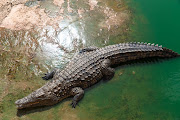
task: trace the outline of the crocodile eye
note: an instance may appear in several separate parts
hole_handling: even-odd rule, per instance
[[[40,97],[44,97],[44,94],[40,96]]]
[[[38,98],[42,98],[46,96],[44,94],[40,94],[39,93]]]

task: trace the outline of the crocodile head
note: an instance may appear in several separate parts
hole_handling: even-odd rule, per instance
[[[58,101],[57,97],[53,94],[50,94],[52,93],[48,91],[41,88],[33,92],[27,96],[23,98],[16,101],[15,103],[17,107],[17,109],[21,109],[33,107],[44,106],[56,104]]]

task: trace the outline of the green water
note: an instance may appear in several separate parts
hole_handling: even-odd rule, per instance
[[[63,63],[68,61],[77,50],[87,45],[93,45],[102,46],[110,44],[114,44],[127,41],[141,41],[161,44],[166,47],[180,53],[180,34],[179,30],[180,26],[180,1],[176,0],[171,1],[169,0],[128,0],[128,4],[133,14],[130,21],[124,24],[132,23],[129,29],[128,25],[121,26],[117,29],[112,25],[110,30],[106,30],[106,26],[102,28],[102,24],[109,16],[103,13],[99,8],[111,8],[116,12],[120,12],[128,8],[127,6],[122,4],[120,0],[116,0],[112,2],[99,0],[97,6],[101,6],[90,11],[86,0],[80,0],[76,2],[74,1],[70,3],[71,8],[76,9],[72,12],[68,13],[66,0],[63,6],[65,13],[61,13],[66,17],[58,24],[62,31],[57,31],[50,28],[45,28],[45,33],[38,31],[45,36],[38,35],[33,31],[20,31],[0,30],[1,39],[0,42],[4,50],[0,52],[2,64],[0,64],[0,78],[1,82],[0,87],[0,119],[5,120],[37,120],[41,119],[45,120],[50,119],[59,120],[80,120],[78,119],[87,120],[180,120],[180,58],[159,61],[157,62],[148,62],[119,66],[116,70],[115,76],[112,80],[105,82],[101,81],[101,82],[85,91],[85,96],[76,108],[75,110],[70,107],[71,99],[67,99],[54,106],[37,109],[33,109],[29,111],[21,111],[19,116],[15,106],[14,101],[27,95],[36,89],[42,86],[46,81],[41,80],[42,73],[46,72],[47,70],[59,65],[60,67]],[[47,0],[46,3],[41,2],[41,7],[45,8],[49,11],[53,9],[55,14],[58,9],[54,8],[51,0]],[[78,13],[77,9],[86,10],[81,18],[74,16]],[[52,41],[48,41],[49,37],[62,45],[59,49]],[[128,32],[124,29],[128,28]]]
[[[80,116],[85,119],[87,115],[91,118],[96,119],[119,119],[126,120],[130,119],[151,120],[180,120],[180,59],[178,58],[176,59],[167,60],[159,62],[130,65],[117,68],[115,76],[112,80],[106,83],[102,83],[96,87],[89,91],[87,91],[85,97],[81,103],[81,107],[85,110],[80,111]],[[177,0],[169,1],[171,0],[135,0],[129,3],[133,9],[135,13],[135,17],[134,22],[136,23],[132,27],[131,39],[134,41],[142,41],[161,44],[176,51],[180,53],[180,2]]]

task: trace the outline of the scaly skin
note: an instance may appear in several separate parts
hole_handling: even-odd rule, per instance
[[[50,73],[46,74],[42,79],[53,79],[48,82],[43,86],[26,97],[23,98],[16,101],[17,108],[20,109],[31,107],[44,106],[53,105],[64,99],[68,97],[74,96],[72,102],[72,107],[75,107],[77,105],[78,101],[82,99],[84,94],[84,89],[89,87],[98,82],[103,78],[106,80],[108,80],[112,78],[114,74],[114,69],[110,66],[114,66],[124,62],[141,59],[146,58],[158,57],[159,58],[170,58],[179,56],[179,54],[174,52],[170,50],[157,45],[152,44],[140,43],[123,43],[119,44],[107,46],[103,48],[97,48],[93,47],[82,49],[79,54],[74,57],[63,70],[55,70]]]

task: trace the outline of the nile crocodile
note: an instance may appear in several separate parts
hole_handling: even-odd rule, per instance
[[[69,62],[65,68],[61,70],[58,69],[46,74],[42,79],[53,79],[45,84],[45,85],[23,98],[16,101],[17,109],[30,108],[28,107],[46,106],[53,105],[59,102],[68,97],[73,97],[71,107],[75,108],[78,102],[83,98],[84,94],[84,89],[89,87],[100,81],[101,79],[106,80],[110,79],[114,76],[115,70],[111,67],[129,61],[142,59],[147,58],[155,58],[153,57],[162,58],[170,58],[179,56],[179,54],[172,51],[172,50],[156,45],[148,43],[141,43],[124,43],[112,45],[101,48],[91,47],[83,49],[73,58],[71,62]]]

